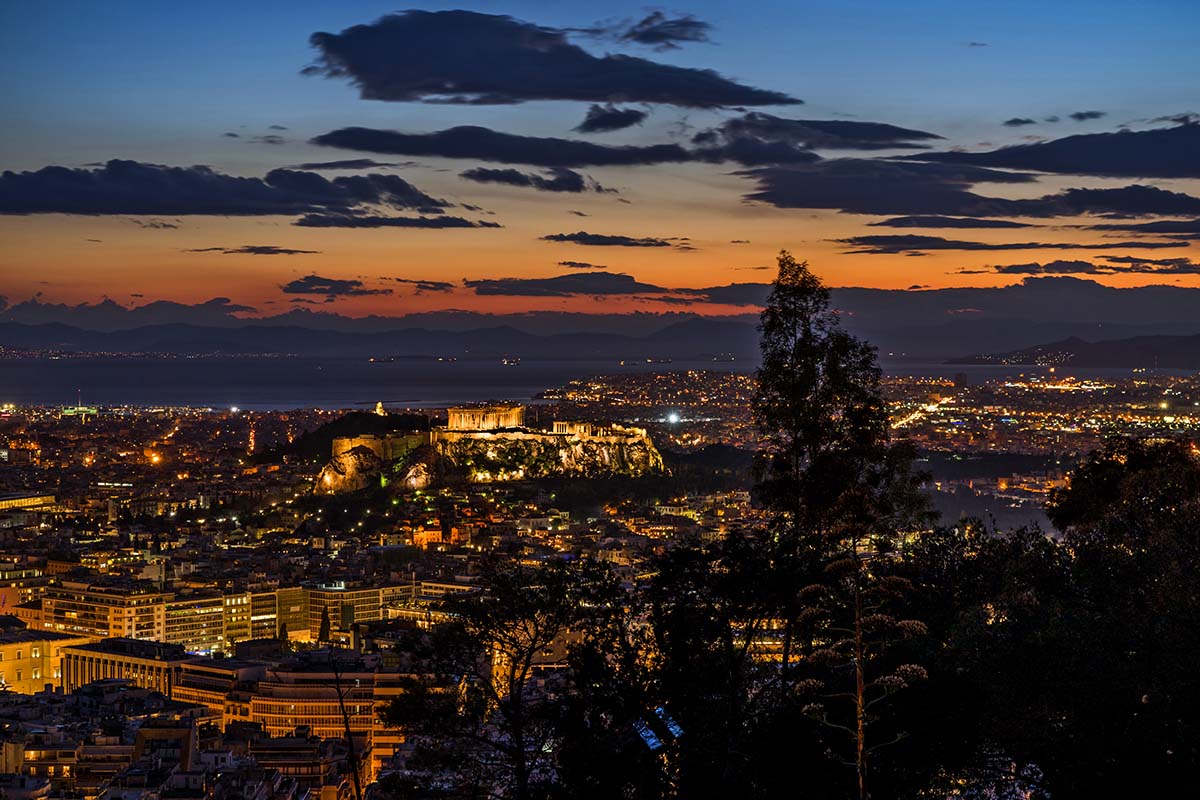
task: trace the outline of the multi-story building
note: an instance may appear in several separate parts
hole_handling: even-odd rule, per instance
[[[308,590],[302,587],[287,587],[276,590],[277,616],[276,635],[297,641],[306,641],[315,640],[318,629],[310,629],[310,622]]]
[[[280,591],[256,591],[250,593],[250,630],[249,639],[266,639],[278,637],[280,628],[279,603],[279,592]]]
[[[314,651],[278,667],[269,669],[257,684],[250,705],[250,720],[260,724],[270,736],[287,736],[301,725],[309,726],[314,735],[324,738],[344,738],[346,725],[342,711],[343,702],[354,735],[365,743],[374,725],[374,687],[379,661],[378,656],[361,656],[343,651]]]
[[[88,644],[93,640],[89,637],[71,635],[41,630],[18,630],[0,634],[0,688],[29,695],[43,690],[49,685],[55,688],[61,687],[61,671],[62,651],[64,647]]]
[[[164,641],[166,633],[165,614],[166,602],[174,596],[170,593],[158,591],[147,583],[93,584],[65,579],[61,585],[47,587],[42,600],[41,620],[43,629],[98,638],[117,637],[158,641]]]
[[[96,643],[62,647],[62,686],[66,693],[96,681],[110,679],[127,679],[139,687],[157,691],[169,697],[178,681],[182,666],[194,659],[180,645],[145,641],[128,638],[111,638]]]
[[[254,638],[252,622],[253,618],[252,593],[248,592],[240,592],[226,593],[223,598],[224,622],[224,641],[225,649],[229,650],[235,642],[248,640]]]
[[[258,681],[265,676],[268,667],[265,663],[231,659],[205,659],[201,658],[182,665],[178,682],[173,689],[172,699],[202,705],[211,711],[222,729],[232,722],[248,722],[251,718],[251,701]]]
[[[164,636],[160,640],[172,644],[178,644],[190,653],[207,654],[225,650],[225,598],[219,593],[197,592],[178,596],[165,602]]]
[[[0,561],[0,614],[12,613],[12,607],[41,598],[46,588],[51,582],[51,577],[41,568],[14,560]]]
[[[351,588],[339,584],[308,588],[308,627],[311,639],[317,640],[323,618],[328,615],[331,632],[348,632],[355,623],[378,621],[385,618],[383,608],[388,604],[411,594],[411,587],[407,585],[397,586]]]

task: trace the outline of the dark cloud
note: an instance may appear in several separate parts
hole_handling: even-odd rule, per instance
[[[963,228],[974,229],[997,228],[1018,228],[1037,227],[1026,223],[996,219],[978,219],[949,217],[929,215],[896,217],[875,222],[868,224],[873,227],[910,228]]]
[[[942,237],[914,235],[864,235],[833,240],[853,247],[848,253],[869,254],[906,254],[934,250],[988,251],[1049,249],[1066,250],[1129,249],[1186,247],[1186,243],[1153,241],[1096,244],[1029,242],[1017,243],[989,243],[946,239]]]
[[[749,244],[751,240],[741,239],[730,240],[730,243],[735,244]]]
[[[314,144],[389,155],[432,156],[553,167],[567,167],[733,161],[747,166],[812,163],[821,160],[811,148],[858,149],[906,148],[921,147],[913,140],[939,138],[935,135],[884,124],[840,120],[824,121],[784,119],[765,114],[750,113],[693,136],[691,149],[673,143],[638,146],[613,146],[578,140],[510,134],[478,126],[461,126],[431,133],[411,133],[356,127],[335,130],[313,138]]]
[[[825,208],[868,214],[939,215],[982,216],[1005,213],[1010,201],[985,197],[968,191],[973,184],[984,182],[1023,183],[1035,180],[1028,175],[961,165],[866,159],[834,159],[807,165],[775,166],[749,170],[740,173],[756,180],[759,189],[746,197],[784,208]]]
[[[663,144],[646,146],[608,146],[582,141],[548,137],[536,137],[505,133],[478,126],[459,126],[433,133],[415,134],[357,127],[343,128],[318,136],[312,140],[314,144],[382,154],[428,156],[524,164],[547,167],[569,167],[619,165],[642,165],[696,160],[696,155],[676,144]]]
[[[1161,268],[1165,271],[1179,270],[1184,271],[1191,271],[1200,270],[1200,264],[1187,257],[1182,257],[1158,259],[1154,259],[1130,256],[1099,256],[1103,260],[1116,264],[1154,267]]]
[[[1001,265],[991,267],[990,271],[997,274],[1043,275],[1064,275],[1085,274],[1102,275],[1125,274],[1148,274],[1163,275],[1200,274],[1200,264],[1186,258],[1160,259],[1145,259],[1134,257],[1110,257],[1100,257],[1110,264],[1097,264],[1089,261],[1073,260],[1057,260],[1045,263],[1032,263]]]
[[[288,127],[282,125],[275,124],[268,126],[268,130],[283,131],[288,130]]]
[[[1200,198],[1147,186],[1136,185],[1109,189],[1071,189],[1038,198],[1016,200],[984,196],[969,190],[977,183],[989,182],[1021,183],[1034,180],[1032,175],[958,164],[860,159],[836,159],[806,165],[772,166],[742,172],[756,180],[760,189],[747,197],[784,208],[831,208],[853,213],[915,216],[1010,217],[1050,217],[1088,214],[1173,215],[1200,213]]]
[[[707,302],[729,305],[753,305],[760,306],[764,305],[772,287],[769,283],[734,283],[723,286],[709,287],[698,289],[680,289],[675,291],[683,294],[702,299]]]
[[[599,265],[586,262],[567,260],[557,262],[558,266],[574,269],[597,270],[604,270],[608,268],[604,265]]]
[[[1169,122],[1178,125],[1196,124],[1200,123],[1200,113],[1192,112],[1184,112],[1178,114],[1162,116],[1154,118],[1150,121],[1156,123]]]
[[[310,162],[294,165],[289,169],[308,170],[356,170],[361,169],[416,166],[416,162],[381,162],[366,158],[321,162]]]
[[[667,17],[664,12],[655,10],[637,22],[618,27],[614,37],[621,41],[651,46],[660,51],[678,49],[680,43],[709,42],[708,35],[712,28],[710,24],[700,20],[690,14],[672,18]]]
[[[570,100],[590,102],[649,102],[701,108],[798,103],[786,94],[742,85],[708,70],[672,66],[626,55],[595,56],[567,40],[567,31],[537,25],[507,17],[460,10],[439,12],[413,10],[382,17],[371,24],[353,26],[337,34],[319,32],[309,38],[319,55],[306,73],[351,80],[364,99],[474,103],[516,103],[534,100]]]
[[[227,138],[240,138],[240,134],[233,132],[226,132],[221,135]]]
[[[605,192],[606,190],[591,178],[567,168],[551,168],[546,176],[524,172],[514,169],[498,169],[478,167],[459,173],[460,177],[479,183],[497,183],[552,192],[566,192],[577,193],[587,191]]]
[[[464,285],[480,295],[496,295],[534,297],[565,297],[577,295],[622,295],[666,293],[671,291],[655,285],[642,283],[627,274],[606,272],[586,272],[561,275],[549,278],[511,278],[464,280]]]
[[[1028,125],[1036,124],[1036,120],[1029,118],[1014,117],[1004,121],[1003,125],[1010,127],[1018,127]]]
[[[1200,239],[1200,218],[1190,220],[1162,220],[1144,223],[1108,223],[1089,226],[1091,230],[1099,230],[1138,233],[1160,235],[1169,238],[1192,239]]]
[[[1078,122],[1098,119],[1107,115],[1107,112],[1094,110],[1087,111],[1082,111],[1074,112],[1068,115],[1070,119]]]
[[[33,172],[5,172],[0,175],[0,214],[61,213],[91,215],[265,215],[316,212],[353,213],[368,207],[383,206],[395,209],[430,208],[439,210],[449,204],[422,192],[397,176],[377,174],[340,177],[330,180],[316,173],[283,169],[272,170],[262,178],[228,176],[205,166],[173,167],[113,159],[97,170],[49,166]]]
[[[615,131],[641,124],[648,116],[648,112],[638,109],[617,107],[611,104],[604,105],[592,104],[589,109],[584,119],[574,130],[583,133],[591,133]]]
[[[968,41],[965,46],[972,48],[990,47],[990,46],[987,42]]]
[[[142,228],[149,229],[165,230],[172,229],[177,229],[181,226],[176,222],[161,220],[146,220],[132,219],[129,221]]]
[[[539,238],[544,241],[557,242],[567,242],[580,245],[595,246],[652,247],[670,247],[674,246],[671,241],[662,238],[644,237],[633,237],[622,235],[610,235],[589,233],[582,231],[571,233],[565,233],[545,235]]]
[[[289,140],[284,137],[274,134],[253,136],[249,141],[253,143],[272,145],[281,145],[287,143]]]
[[[377,228],[390,227],[436,229],[445,228],[501,228],[500,224],[482,220],[474,221],[454,216],[413,217],[395,216],[378,216],[326,213],[305,214],[292,224],[302,227],[325,228]]]
[[[841,149],[864,150],[887,149],[910,149],[924,147],[922,142],[944,138],[932,133],[882,123],[845,120],[804,120],[783,118],[760,112],[751,112],[728,120],[717,127],[693,135],[693,143],[705,148],[735,148],[756,144],[760,147],[786,145],[799,151],[818,149]],[[784,163],[797,159],[779,158],[773,160],[744,161],[731,155],[726,158],[744,163]]]
[[[1134,216],[1200,214],[1200,198],[1151,186],[1131,185],[1125,187],[1106,189],[1074,188],[1035,200],[1014,201],[1015,207],[1035,216],[1078,214],[1114,214]]]
[[[1076,135],[1039,143],[1013,146],[980,153],[956,152],[925,153],[908,158],[1005,168],[1035,170],[1057,173],[1123,177],[1200,178],[1200,124],[1184,124],[1173,127],[1141,131],[1124,131]]]
[[[1113,270],[1087,261],[1073,260],[1056,260],[1045,263],[1033,263],[1002,265],[996,265],[990,270],[998,274],[1021,274],[1025,275],[1046,274],[1104,274]]]
[[[213,247],[187,249],[183,251],[192,253],[217,252],[228,255],[281,255],[314,254],[322,251],[287,248],[269,245],[245,245],[235,248]]]
[[[439,281],[398,278],[392,278],[393,281],[403,284],[411,285],[415,287],[415,294],[436,293],[445,293],[452,292],[455,287],[454,283]]]
[[[567,213],[575,216],[582,217],[586,217],[591,216],[584,212],[578,210],[570,209]]]
[[[393,293],[391,289],[380,288],[376,289],[366,288],[361,280],[351,279],[333,279],[312,274],[301,278],[293,280],[280,287],[283,292],[289,294],[322,295],[328,298],[350,296],[375,295],[387,295]]]

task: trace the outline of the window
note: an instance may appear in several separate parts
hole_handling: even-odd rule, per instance
[[[40,647],[32,647],[31,650],[31,658],[35,659],[40,658]]]

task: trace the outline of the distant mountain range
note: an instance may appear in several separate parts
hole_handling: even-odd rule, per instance
[[[130,308],[111,301],[74,306],[28,301],[0,307],[0,347],[122,352],[223,353],[292,353],[315,356],[510,356],[559,359],[624,358],[704,358],[727,355],[743,361],[757,354],[756,308],[766,295],[767,284],[737,284],[748,312],[729,316],[704,316],[692,310],[666,314],[587,314],[544,311],[505,315],[460,311],[354,318],[328,312],[297,310],[269,317],[246,317],[250,310],[221,298],[193,305],[161,301]],[[1039,277],[1005,287],[901,290],[842,288],[833,290],[833,302],[848,330],[875,343],[884,358],[935,361],[970,357],[982,353],[1012,353],[1053,343],[1200,335],[1200,288],[1157,286],[1122,289],[1071,277]]]
[[[348,332],[288,326],[248,325],[232,328],[175,324],[149,325],[121,331],[96,331],[55,323],[39,325],[0,323],[0,347],[81,352],[207,354],[242,355],[272,353],[322,357],[429,357],[484,358],[514,356],[522,358],[571,360],[668,358],[691,359],[733,358],[744,361],[757,356],[757,333],[752,323],[697,318],[671,324],[650,334],[639,336],[587,332],[538,335],[505,326],[460,331],[411,328],[373,332]]]
[[[1058,365],[1079,367],[1150,368],[1200,370],[1200,335],[1186,336],[1148,336],[1091,342],[1075,337],[1055,342],[1003,353],[980,355],[953,360],[953,363],[972,364],[1021,364]]]

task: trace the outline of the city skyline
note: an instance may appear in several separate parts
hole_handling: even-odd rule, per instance
[[[755,311],[754,294],[680,292],[770,281],[773,255],[784,246],[808,261],[829,285],[896,289],[1003,286],[1037,275],[1072,275],[1119,287],[1159,284],[1199,287],[1200,127],[1192,81],[1198,61],[1187,39],[1200,17],[1192,3],[1011,5],[985,11],[937,2],[902,8],[878,2],[815,11],[771,2],[744,16],[707,1],[679,10],[518,2],[457,11],[454,3],[401,12],[379,3],[230,5],[218,10],[130,3],[112,9],[65,2],[3,11],[5,44],[17,62],[0,84],[13,112],[0,146],[0,269],[6,302],[97,303],[107,298],[130,307],[164,299],[190,305],[225,296],[239,317],[273,316],[297,307],[354,316],[394,316],[450,310],[511,314],[535,311],[735,314]]]

